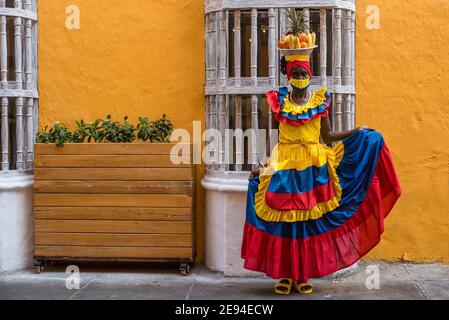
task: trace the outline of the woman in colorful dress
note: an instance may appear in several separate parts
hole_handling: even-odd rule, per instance
[[[244,268],[264,273],[268,276],[278,280],[274,288],[277,294],[289,294],[293,287],[300,293],[312,293],[311,278],[320,278],[352,265],[379,243],[384,229],[384,220],[401,194],[400,186],[389,150],[380,133],[365,126],[342,132],[332,132],[328,114],[331,103],[331,97],[325,86],[313,93],[308,90],[312,76],[309,63],[309,55],[292,55],[283,57],[282,69],[293,89],[290,93],[287,87],[267,93],[267,100],[275,119],[279,124],[279,140],[265,166],[253,170],[249,179],[244,230],[240,257],[244,258]],[[320,136],[325,144],[340,141],[332,148],[320,143]]]

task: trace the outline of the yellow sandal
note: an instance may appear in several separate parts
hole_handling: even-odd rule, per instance
[[[293,279],[282,278],[276,283],[275,288],[275,293],[278,294],[283,295],[287,295],[291,293],[291,291],[293,283]]]
[[[295,284],[295,288],[298,293],[303,294],[310,294],[313,292],[313,288],[312,284],[308,282],[304,282],[304,283]]]

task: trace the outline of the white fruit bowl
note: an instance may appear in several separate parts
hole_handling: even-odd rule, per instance
[[[289,49],[281,49],[277,48],[277,49],[281,54],[286,55],[310,55],[316,47],[317,49],[319,45],[315,45],[315,46],[308,48]]]

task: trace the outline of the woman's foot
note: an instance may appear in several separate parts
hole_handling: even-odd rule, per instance
[[[295,288],[298,293],[303,294],[311,294],[313,291],[313,287],[311,283],[307,281],[303,282],[300,282],[296,283],[295,281]]]
[[[278,280],[278,281],[275,285],[275,293],[278,294],[283,295],[287,295],[291,293],[292,286],[294,282],[293,279],[290,279],[285,278]]]

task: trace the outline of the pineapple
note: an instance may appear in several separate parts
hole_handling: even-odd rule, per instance
[[[290,8],[286,10],[287,16],[288,21],[291,26],[292,29],[290,33],[291,33],[296,36],[298,36],[302,33],[308,33],[309,29],[307,25],[304,21],[304,11],[293,9],[295,8]]]

